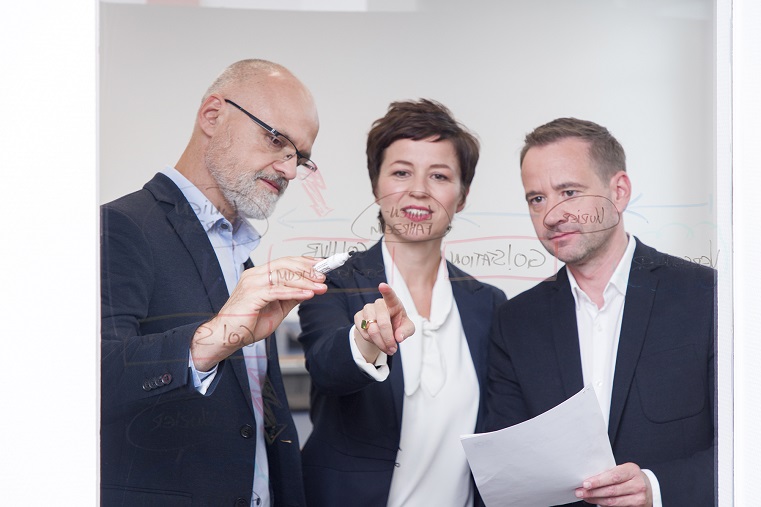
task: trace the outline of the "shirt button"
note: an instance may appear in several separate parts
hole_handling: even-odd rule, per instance
[[[247,424],[243,425],[240,429],[240,434],[242,437],[247,439],[252,437],[254,435],[254,431],[252,426]]]
[[[229,225],[228,224],[223,222],[220,226],[223,230],[227,230],[229,229]]]
[[[602,381],[599,381],[596,383],[597,387],[602,387],[603,383]]]

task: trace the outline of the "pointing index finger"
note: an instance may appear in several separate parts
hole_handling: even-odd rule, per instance
[[[390,314],[396,314],[400,309],[404,309],[402,303],[394,291],[389,285],[385,283],[381,283],[378,288],[385,302]]]
[[[415,334],[415,327],[412,321],[408,317],[403,303],[398,297],[392,288],[387,283],[381,283],[378,288],[383,298],[393,329],[394,340],[400,343],[406,338]]]

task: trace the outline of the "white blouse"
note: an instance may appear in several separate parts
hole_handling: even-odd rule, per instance
[[[400,442],[387,505],[393,507],[429,505],[468,506],[473,505],[473,492],[468,464],[458,436],[474,432],[479,404],[479,385],[448,274],[446,263],[442,258],[433,290],[430,320],[419,315],[404,280],[393,262],[393,256],[384,242],[382,248],[387,280],[403,303],[409,317],[415,325],[417,331],[399,345],[405,388]],[[355,361],[360,368],[380,382],[388,377],[387,357],[382,353],[373,366],[367,363],[354,343],[352,329],[350,334]]]

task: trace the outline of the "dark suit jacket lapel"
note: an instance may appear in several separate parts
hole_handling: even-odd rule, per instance
[[[185,245],[195,264],[199,275],[203,282],[212,308],[215,313],[219,312],[229,296],[219,263],[206,233],[196,215],[180,190],[169,178],[162,174],[158,174],[144,187],[151,192],[157,200],[171,205],[167,212],[167,218],[174,228],[178,236]]]
[[[575,303],[565,267],[558,272],[556,281],[551,282],[548,317],[552,323],[552,333],[562,382],[565,390],[564,399],[571,397],[582,389],[584,385],[579,343],[578,330],[575,308]]]
[[[472,359],[481,389],[485,390],[486,373],[487,365],[488,337],[491,326],[490,316],[494,305],[490,290],[483,290],[484,286],[468,276],[463,272],[448,263],[448,270],[453,292]]]
[[[488,358],[489,335],[491,327],[494,304],[492,297],[492,292],[457,268],[448,262],[448,271],[453,293],[460,316],[461,322],[478,380],[480,397],[476,426],[480,429],[485,413],[485,407]]]
[[[288,428],[288,424],[290,420],[284,384],[280,381],[282,374],[280,369],[276,335],[274,332],[265,339],[265,346],[267,362],[267,369],[263,385],[261,387],[263,420],[266,440],[269,444],[273,444],[279,435]],[[250,388],[247,369],[242,350],[238,350],[231,357],[234,371],[240,385],[247,395],[245,397],[253,414],[254,410],[252,397],[250,395]],[[255,266],[250,258],[244,262],[244,270],[250,269]]]
[[[145,188],[153,193],[157,200],[171,205],[167,213],[167,218],[186,247],[193,260],[199,275],[206,289],[210,304],[215,315],[221,310],[229,296],[222,271],[207,234],[204,230],[197,216],[180,190],[168,177],[162,174],[158,174],[146,184]],[[238,350],[224,362],[233,369],[235,375],[244,393],[253,414],[254,409],[250,394],[250,390],[245,363],[242,351]],[[220,370],[217,374],[225,374]]]
[[[643,245],[637,241],[628,283],[615,368],[608,430],[611,443],[614,443],[624,407],[629,394],[636,367],[645,338],[658,283],[658,279],[652,272],[662,256],[652,249]]]
[[[254,410],[253,401],[251,395],[251,388],[249,383],[247,369],[244,356],[242,350],[238,350],[228,358],[227,363],[231,365],[239,384],[243,391],[252,413],[254,415]],[[266,344],[268,363],[268,367],[266,375],[268,376],[271,368],[270,364],[269,343],[270,338],[268,336]],[[249,257],[244,264],[244,269],[249,269],[255,266]],[[264,386],[262,386],[262,393],[264,393]]]
[[[377,292],[378,285],[383,282],[387,282],[383,260],[381,240],[374,245],[354,263],[354,277],[357,288],[369,290],[362,292],[362,298],[365,304],[373,302],[381,295]],[[395,355],[388,358],[390,371],[388,380],[391,386],[394,403],[395,413],[399,429],[401,427],[402,408],[404,399],[404,383],[400,348]]]

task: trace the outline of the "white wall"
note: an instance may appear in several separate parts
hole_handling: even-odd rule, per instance
[[[100,199],[102,203],[138,188],[163,166],[175,163],[189,138],[196,108],[206,87],[226,65],[241,58],[260,57],[283,63],[303,79],[315,94],[321,116],[321,130],[312,153],[324,179],[307,180],[313,193],[294,181],[269,222],[255,224],[267,234],[254,256],[255,263],[272,256],[307,254],[350,245],[369,237],[371,220],[376,214],[365,167],[364,150],[367,130],[393,100],[426,97],[443,101],[482,140],[482,155],[466,209],[457,218],[446,245],[449,255],[460,254],[462,268],[514,295],[554,272],[556,265],[546,253],[533,237],[519,176],[518,155],[523,136],[535,127],[561,115],[590,119],[609,127],[626,148],[634,198],[624,217],[628,229],[656,248],[718,266],[729,252],[729,246],[716,231],[713,158],[713,13],[711,0],[576,0],[486,1],[431,0],[414,2],[415,12],[307,12],[101,4],[100,89]],[[501,256],[502,265],[490,265],[476,255],[488,252]]]
[[[761,414],[761,377],[758,372],[761,361],[761,328],[759,324],[761,297],[759,290],[758,254],[761,249],[761,238],[758,233],[758,203],[757,190],[761,184],[761,145],[758,141],[761,130],[761,32],[758,27],[761,16],[761,4],[753,0],[735,0],[733,4],[733,107],[733,192],[734,260],[733,270],[734,314],[734,409],[734,440],[735,456],[733,461],[725,460],[725,466],[734,465],[735,475],[735,506],[752,505],[758,502],[758,479],[761,475],[761,433],[758,428]]]

